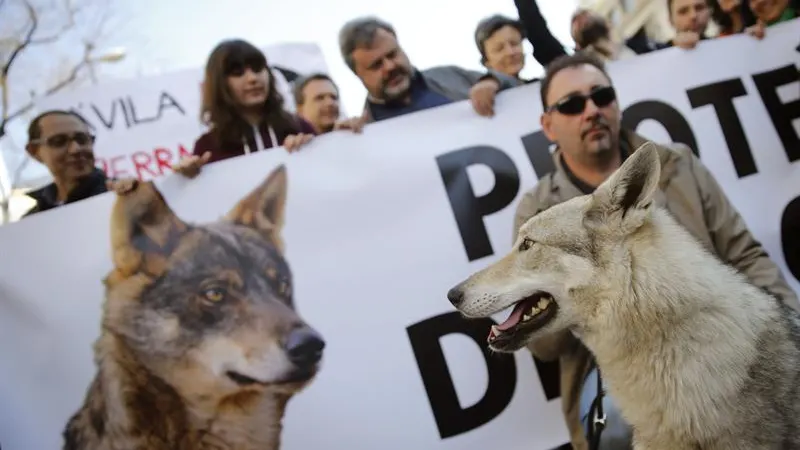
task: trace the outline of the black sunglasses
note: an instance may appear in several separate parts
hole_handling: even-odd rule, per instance
[[[574,115],[581,114],[584,110],[589,99],[599,108],[606,107],[616,100],[616,93],[613,87],[607,86],[605,87],[598,87],[592,90],[589,95],[575,94],[565,97],[547,108],[547,113],[555,110],[564,115]]]
[[[83,132],[70,133],[61,133],[55,134],[46,138],[42,138],[34,141],[33,143],[39,143],[43,142],[47,146],[58,149],[64,149],[73,141],[80,146],[84,146],[92,144],[95,142],[95,136],[91,134]]]

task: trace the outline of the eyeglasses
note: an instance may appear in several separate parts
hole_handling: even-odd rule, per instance
[[[73,141],[80,146],[85,146],[93,144],[95,141],[95,136],[91,134],[83,132],[77,132],[75,133],[61,133],[55,134],[46,138],[43,138],[32,141],[32,143],[43,143],[48,146],[57,149],[63,149],[69,146],[69,144]]]
[[[589,95],[575,94],[565,97],[547,108],[547,113],[555,110],[564,115],[577,115],[583,112],[589,99],[599,108],[606,107],[616,100],[616,93],[613,87],[609,86],[599,87],[592,90]]]

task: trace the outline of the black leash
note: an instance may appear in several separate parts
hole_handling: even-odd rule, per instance
[[[602,401],[605,394],[603,390],[602,381],[599,368],[597,368],[597,394],[590,407],[589,412],[588,434],[589,448],[591,450],[599,450],[600,446],[600,437],[606,425],[606,415],[603,409]]]

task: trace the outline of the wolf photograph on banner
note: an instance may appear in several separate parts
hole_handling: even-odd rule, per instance
[[[168,173],[110,192],[36,214],[0,228],[0,342],[0,357],[9,364],[0,364],[0,441],[4,449],[58,449],[68,442],[79,447],[111,438],[109,425],[141,420],[141,416],[99,418],[95,411],[133,412],[173,410],[162,430],[143,430],[161,445],[211,445],[247,435],[251,424],[224,407],[234,405],[263,425],[281,423],[280,434],[257,429],[252,439],[280,440],[280,450],[328,449],[453,450],[501,447],[505,450],[552,450],[570,441],[556,377],[526,350],[500,354],[487,348],[487,334],[507,315],[467,319],[445,297],[449,288],[501,260],[510,250],[515,210],[523,195],[554,169],[549,143],[537,121],[542,112],[538,82],[499,93],[493,118],[479,117],[468,102],[458,102],[370,124],[360,134],[336,131],[315,137],[301,152],[261,151],[210,163],[193,179]],[[761,42],[744,35],[706,41],[690,52],[672,48],[609,64],[607,70],[616,87],[622,125],[656,143],[683,142],[706,167],[795,291],[800,291],[800,268],[787,250],[798,246],[798,236],[782,224],[800,207],[800,168],[790,88],[797,83],[796,47],[800,20],[773,26]],[[119,142],[120,148],[103,147],[105,158],[129,158],[137,149],[179,143],[198,135],[196,115],[178,99],[187,116],[170,105],[160,120],[136,125],[119,122],[97,141]],[[142,387],[142,380],[105,372],[121,363],[157,377],[163,383],[147,382],[142,395],[156,395],[164,404],[144,406],[124,403],[106,384],[107,380]],[[187,79],[180,74],[146,92],[148,79],[130,81],[155,100]],[[221,422],[199,426],[193,421],[217,412]],[[125,98],[127,91],[108,88],[105,100]],[[309,352],[293,350],[292,337],[310,345]],[[219,411],[204,405],[202,399],[223,399]],[[292,396],[283,404],[267,401],[281,395]],[[129,435],[123,426],[119,439],[143,438]]]
[[[302,319],[295,307],[290,266],[284,258],[282,233],[287,187],[287,171],[281,165],[231,210],[222,221],[203,226],[186,223],[176,216],[152,182],[120,181],[115,189],[118,195],[112,210],[110,226],[113,269],[104,279],[106,291],[101,335],[94,347],[98,372],[90,386],[84,405],[68,422],[64,435],[66,450],[100,450],[110,448],[184,449],[241,448],[279,449],[283,416],[288,401],[316,376],[325,344],[322,337]]]

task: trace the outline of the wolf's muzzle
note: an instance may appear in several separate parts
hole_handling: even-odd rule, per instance
[[[325,343],[322,337],[313,330],[307,327],[296,328],[289,333],[285,341],[284,348],[288,357],[292,363],[301,368],[309,368],[321,360]]]
[[[447,297],[451,304],[457,308],[458,308],[464,299],[464,291],[459,287],[461,286],[457,286],[450,289],[447,294]]]

